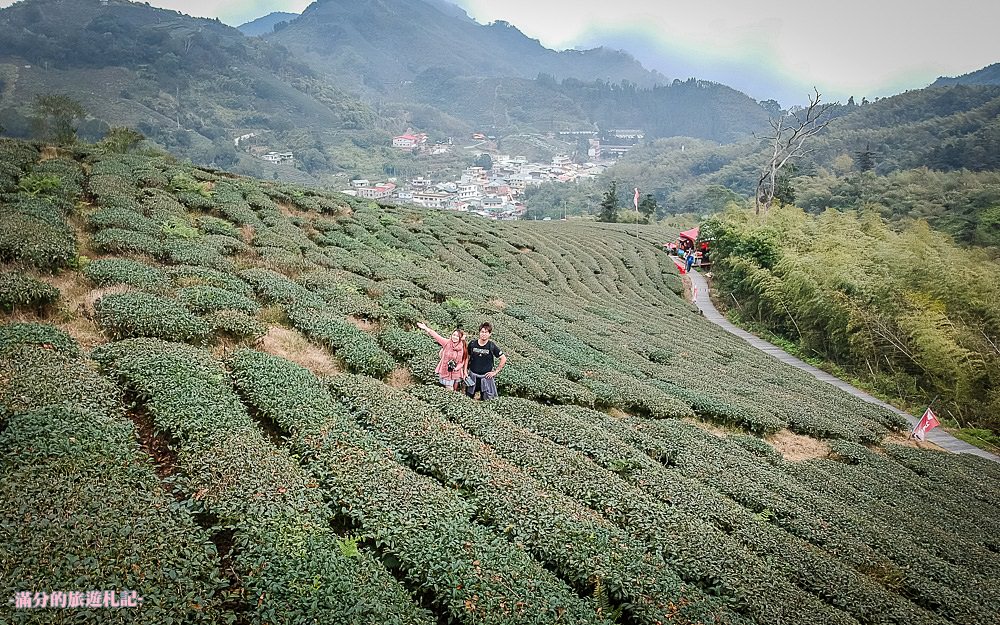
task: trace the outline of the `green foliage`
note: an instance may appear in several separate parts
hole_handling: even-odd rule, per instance
[[[0,272],[0,311],[10,313],[16,310],[26,310],[43,311],[55,303],[61,297],[58,289],[44,282],[17,272]]]
[[[617,181],[612,179],[609,185],[601,200],[600,207],[600,211],[598,215],[598,220],[600,221],[613,223],[618,221],[618,210]]]
[[[98,148],[110,153],[123,154],[130,152],[145,140],[145,136],[137,130],[127,127],[112,127],[105,135],[103,139],[97,144]]]
[[[161,338],[166,340],[200,342],[205,340],[211,329],[206,322],[194,315],[180,303],[164,297],[142,292],[108,294],[95,303],[96,320],[102,330],[115,340],[130,337],[146,337]]]
[[[35,323],[6,323],[0,326],[0,357],[8,357],[21,347],[27,345],[41,346],[70,357],[77,357],[81,355],[80,347],[66,332],[51,325]]]
[[[291,433],[294,447],[307,457],[311,468],[339,504],[399,563],[399,567],[413,583],[437,596],[445,613],[463,621],[474,606],[478,623],[546,623],[558,614],[568,622],[590,622],[587,603],[576,598],[568,587],[533,561],[523,548],[513,547],[504,538],[472,521],[473,507],[449,489],[396,463],[377,440],[352,422],[346,410],[334,400],[318,380],[301,367],[266,354],[242,350],[231,361],[237,387],[252,406]],[[502,605],[521,604],[516,616],[505,613]],[[395,494],[400,492],[410,493],[404,506]],[[465,545],[462,549],[441,550],[440,545]],[[340,544],[351,554],[350,537]],[[370,398],[362,391],[357,399],[364,402]],[[371,391],[379,389],[368,379]]]
[[[170,179],[170,184],[173,190],[179,194],[194,194],[206,199],[212,196],[205,183],[197,180],[190,174],[186,172],[179,172]]]
[[[6,451],[0,463],[0,490],[6,503],[0,510],[0,518],[10,529],[9,541],[0,546],[0,556],[12,563],[17,587],[5,584],[2,591],[12,593],[23,585],[56,584],[60,587],[121,585],[114,590],[135,590],[143,599],[142,612],[161,622],[212,623],[222,620],[222,589],[229,584],[219,576],[216,549],[209,540],[208,533],[196,525],[187,505],[180,505],[164,489],[147,456],[137,448],[135,427],[122,415],[115,387],[82,362],[45,349],[26,348],[0,361],[0,367],[10,382],[0,394],[0,412],[13,412],[0,434],[0,444]],[[38,500],[46,503],[40,508],[31,504]],[[123,514],[131,522],[122,525]]]
[[[234,275],[205,267],[180,265],[166,268],[164,272],[176,286],[185,287],[204,285],[224,289],[241,296],[252,297],[254,291],[247,282]]]
[[[264,269],[250,269],[239,272],[238,276],[252,286],[257,295],[261,297],[266,303],[275,303],[290,306],[312,306],[321,307],[325,304],[322,298],[279,273]]]
[[[803,352],[816,354],[844,368],[881,391],[918,405],[940,394],[950,412],[962,420],[997,428],[1000,424],[993,418],[994,384],[1000,363],[989,339],[1000,313],[989,304],[987,295],[1000,285],[1000,270],[994,262],[978,252],[958,248],[945,237],[929,230],[926,224],[915,223],[896,233],[876,215],[829,211],[815,218],[791,208],[768,217],[766,226],[733,212],[706,226],[716,238],[715,258],[721,261],[716,272],[726,295],[733,294],[745,319],[752,320],[796,344]]]
[[[81,103],[70,96],[59,94],[42,94],[35,97],[34,106],[36,130],[41,136],[58,144],[73,144],[76,140],[77,122],[83,120],[87,114]]]
[[[185,479],[178,480],[177,489],[215,519],[218,526],[232,530],[232,568],[241,579],[247,596],[233,599],[240,610],[261,622],[283,622],[304,625],[317,619],[333,622],[374,622],[398,625],[429,622],[423,611],[413,604],[404,589],[368,551],[359,557],[344,557],[338,545],[341,538],[329,529],[334,517],[312,475],[303,469],[287,450],[275,448],[251,419],[234,392],[225,370],[206,352],[188,346],[147,339],[136,339],[102,346],[92,354],[105,370],[127,387],[150,414],[157,429],[171,437],[178,452],[177,465]]]
[[[99,231],[113,228],[118,229],[130,230],[152,236],[157,236],[161,231],[160,225],[133,209],[120,206],[103,206],[87,216],[88,225]]]
[[[76,257],[76,238],[63,213],[60,209],[43,199],[24,194],[6,198],[0,205],[0,260],[23,262],[45,270],[52,270],[68,266]]]
[[[341,316],[336,314],[302,306],[294,306],[288,310],[289,317],[296,328],[314,340],[327,346],[344,362],[351,371],[381,378],[392,372],[396,367],[394,359],[380,347],[376,337],[361,330],[350,323]]]
[[[138,289],[156,292],[166,289],[169,285],[169,280],[159,268],[129,259],[112,258],[93,260],[84,267],[83,274],[98,287],[106,287],[118,285],[126,285]]]
[[[18,188],[22,191],[36,197],[40,195],[44,196],[46,195],[53,194],[60,189],[61,185],[60,179],[57,175],[47,174],[33,173],[22,178],[18,184]]]
[[[174,296],[188,309],[199,314],[228,310],[240,311],[252,316],[256,314],[260,308],[256,302],[242,295],[220,288],[209,286],[190,286],[177,289]]]
[[[232,237],[237,239],[241,236],[239,230],[229,221],[215,217],[203,215],[198,217],[197,222],[199,230],[205,234],[210,235],[220,235]]]
[[[103,252],[117,254],[141,254],[154,258],[162,257],[164,250],[163,244],[157,236],[120,228],[113,227],[100,230],[92,237],[92,242],[96,249]]]
[[[238,310],[225,309],[208,314],[204,318],[212,329],[213,334],[224,336],[243,342],[255,342],[266,335],[269,327],[256,318]]]
[[[654,217],[659,207],[653,194],[646,194],[639,203],[638,209],[643,216],[647,224]]]
[[[197,229],[192,226],[182,219],[178,218],[174,218],[168,220],[161,224],[160,231],[167,237],[174,237],[184,239],[194,239],[199,237],[199,233]]]

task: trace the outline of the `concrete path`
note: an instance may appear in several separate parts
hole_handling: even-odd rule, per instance
[[[709,289],[705,278],[695,270],[686,275],[690,280],[693,302],[708,320],[732,334],[740,337],[754,347],[791,366],[811,374],[817,379],[832,385],[867,402],[878,405],[906,418],[911,425],[917,425],[918,419],[866,393],[839,379],[798,359],[779,348],[733,325],[715,308],[709,296]],[[1000,457],[956,438],[938,427],[928,433],[927,440],[950,452],[973,454],[1000,463]]]

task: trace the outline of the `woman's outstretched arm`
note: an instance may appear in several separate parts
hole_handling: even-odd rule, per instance
[[[439,345],[444,346],[447,344],[448,340],[436,332],[428,326],[423,322],[418,322],[417,327],[423,331],[436,341]]]

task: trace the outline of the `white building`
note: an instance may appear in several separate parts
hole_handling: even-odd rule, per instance
[[[412,195],[412,202],[417,205],[429,208],[443,208],[446,204],[450,194],[428,191],[415,191]]]
[[[377,184],[379,185],[361,187],[357,189],[358,196],[367,199],[383,199],[391,196],[396,189],[396,185],[392,183]]]
[[[462,201],[469,201],[478,198],[480,195],[479,186],[472,184],[463,184],[458,186],[458,198]]]
[[[293,161],[293,152],[276,152],[272,151],[260,156],[264,160],[276,164],[288,161]]]
[[[407,133],[393,138],[392,145],[394,148],[405,149],[411,149],[423,145],[427,140],[427,135],[423,133]]]

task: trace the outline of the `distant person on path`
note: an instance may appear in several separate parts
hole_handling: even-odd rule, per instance
[[[434,339],[441,347],[439,354],[439,362],[435,370],[441,385],[450,390],[460,391],[460,382],[465,379],[468,374],[469,356],[465,342],[466,334],[457,328],[449,338],[444,338],[424,323],[420,322],[416,326]]]
[[[687,252],[687,256],[685,261],[686,267],[686,272],[690,273],[695,260],[695,256],[696,252],[692,249]]]
[[[505,366],[507,357],[491,339],[493,327],[489,322],[485,322],[480,326],[478,339],[471,340],[468,345],[469,359],[469,374],[466,380],[466,394],[471,398],[475,397],[476,390],[480,390],[480,400],[486,400],[498,397],[498,392],[495,377]],[[495,369],[495,358],[499,358],[499,366]]]

